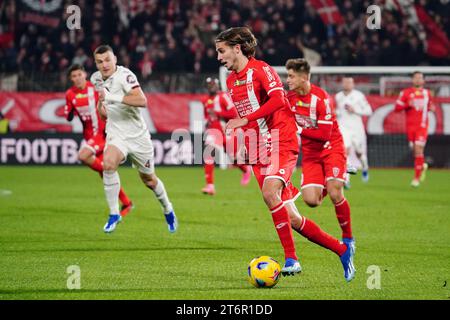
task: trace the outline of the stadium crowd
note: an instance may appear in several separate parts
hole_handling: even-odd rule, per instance
[[[18,22],[18,2],[11,0],[2,1],[0,11],[0,34],[10,32],[14,35],[12,41],[2,40],[0,47],[0,72],[12,72],[63,73],[73,63],[81,63],[89,70],[95,69],[92,53],[94,48],[103,43],[110,43],[117,54],[120,64],[135,70],[144,82],[153,72],[177,72],[200,73],[217,72],[218,65],[213,40],[220,31],[232,26],[249,25],[259,40],[257,56],[272,65],[283,65],[287,58],[307,56],[312,64],[332,66],[339,65],[443,65],[449,63],[449,58],[434,59],[427,55],[422,42],[415,31],[397,11],[382,10],[382,29],[370,31],[366,26],[366,6],[385,1],[343,0],[334,0],[345,23],[337,25],[325,23],[309,1],[289,0],[270,1],[266,0],[196,0],[88,1],[82,0],[75,3],[82,9],[81,29],[70,31],[63,22],[56,29],[32,24],[22,24]],[[440,27],[450,36],[450,1],[419,1]],[[63,21],[69,16],[63,9]],[[66,7],[75,1],[65,1]]]

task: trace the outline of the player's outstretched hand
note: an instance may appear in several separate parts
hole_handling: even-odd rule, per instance
[[[246,118],[238,118],[229,120],[226,126],[226,130],[229,131],[242,127],[248,124],[248,119]]]

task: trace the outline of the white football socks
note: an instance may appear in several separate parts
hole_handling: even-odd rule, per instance
[[[106,198],[110,211],[110,215],[120,215],[119,206],[119,198],[118,198],[120,190],[120,179],[117,171],[103,171],[103,181],[105,194]]]
[[[367,171],[369,168],[368,163],[368,159],[366,154],[362,154],[360,158],[360,160],[362,165],[362,169],[363,171]]]
[[[173,211],[173,207],[171,202],[170,202],[166,191],[163,182],[158,178],[157,180],[158,182],[155,188],[153,189],[152,190],[164,209],[164,213],[167,214]]]

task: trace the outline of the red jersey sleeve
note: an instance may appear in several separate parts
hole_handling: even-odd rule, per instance
[[[72,120],[74,116],[75,109],[72,102],[73,95],[69,88],[66,92],[66,103],[64,109],[64,114],[66,118],[68,121],[72,121]]]
[[[236,109],[231,99],[228,95],[227,93],[222,93],[220,97],[220,102],[221,110],[220,112],[216,112],[217,116],[226,120],[237,118],[238,118],[238,114]]]
[[[407,90],[402,90],[399,95],[398,99],[396,101],[394,111],[401,111],[406,109],[407,107],[408,109],[408,94]]]
[[[269,99],[256,111],[246,116],[249,121],[253,121],[271,114],[280,108],[285,107],[286,103],[285,94],[282,82],[278,74],[274,71],[272,67],[266,64],[262,64],[261,67],[256,70],[255,74],[256,78],[255,80],[260,82],[262,89],[266,92]]]
[[[431,94],[431,92],[432,91],[428,90],[428,104],[427,109],[433,112],[434,112],[436,111],[436,107],[433,102],[433,98]]]

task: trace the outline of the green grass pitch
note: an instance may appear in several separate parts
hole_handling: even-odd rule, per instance
[[[119,169],[122,185],[135,203],[135,210],[130,213],[112,234],[104,234],[102,229],[108,215],[101,181],[97,174],[84,167],[15,167],[1,166],[0,171],[0,229],[0,299],[280,299],[450,299],[450,171],[430,169],[426,182],[417,189],[408,186],[414,170],[372,170],[370,183],[362,184],[359,175],[352,178],[352,188],[345,193],[352,207],[353,229],[357,247],[355,261],[357,276],[350,284],[345,282],[340,261],[334,254],[309,242],[296,234],[296,245],[303,271],[301,275],[284,278],[273,289],[255,289],[247,281],[247,264],[254,256],[269,255],[283,263],[283,254],[269,213],[262,200],[255,179],[246,187],[241,187],[239,170],[216,170],[216,196],[210,197],[199,193],[204,182],[202,168],[157,168],[157,173],[164,182],[175,207],[180,223],[178,233],[169,234],[159,205],[152,192],[142,185],[134,169],[126,167]],[[320,208],[306,208],[301,198],[295,203],[301,212],[318,223],[323,229],[340,238],[340,231],[334,211],[328,198]],[[81,290],[69,290],[67,268],[73,265],[80,266]],[[300,175],[298,170],[293,181],[298,185]],[[381,287],[373,288],[377,278]]]

